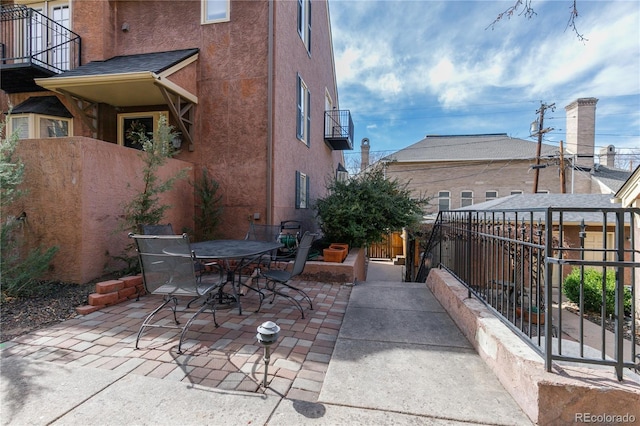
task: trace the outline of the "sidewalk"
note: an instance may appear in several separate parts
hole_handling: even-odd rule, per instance
[[[194,324],[182,356],[175,353],[176,337],[174,332],[143,337],[140,350],[134,350],[135,336],[141,320],[140,316],[151,296],[74,319],[2,344],[0,422],[4,425],[124,425],[270,425],[433,424],[437,425],[476,424],[525,424],[530,423],[423,284],[401,282],[401,267],[386,263],[370,262],[367,282],[352,287],[320,283],[302,283],[314,301],[314,311],[306,310],[304,320],[288,302],[278,299],[257,314],[251,311],[251,297],[242,301],[248,315],[239,316],[236,309],[218,312],[219,329],[203,319]],[[269,389],[260,387],[264,372],[262,349],[255,341],[256,326],[270,319],[282,327],[281,336],[273,351],[268,372]]]

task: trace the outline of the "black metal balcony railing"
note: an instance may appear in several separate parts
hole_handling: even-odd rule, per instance
[[[0,10],[1,29],[0,33],[1,59],[0,66],[4,75],[2,79],[3,90],[10,92],[28,90],[20,80],[26,77],[30,79],[58,74],[68,70],[76,68],[80,65],[81,51],[81,41],[80,36],[64,26],[33,9],[22,5],[1,5]]]
[[[640,251],[637,247],[632,230],[639,225],[637,218],[640,208],[590,208],[571,209],[549,208],[547,209],[491,211],[444,211],[439,213],[424,252],[416,280],[424,282],[430,268],[439,267],[446,269],[469,289],[469,297],[475,296],[494,312],[504,323],[544,358],[547,371],[551,371],[552,360],[614,366],[619,380],[623,380],[623,368],[640,369],[636,319],[638,310],[633,293],[637,287],[634,269],[640,265]],[[615,309],[607,311],[605,302],[601,310],[599,324],[588,324],[582,315],[578,315],[578,336],[575,341],[564,332],[574,327],[568,323],[570,317],[563,304],[564,278],[574,268],[578,268],[580,279],[579,294],[585,295],[585,269],[596,269],[606,276],[606,270],[615,272]],[[602,236],[602,244],[597,246],[585,242],[587,227],[575,218],[589,216],[589,231]],[[587,328],[597,328],[598,341],[586,343]],[[612,295],[602,284],[602,302]],[[585,313],[584,296],[575,308]],[[625,290],[627,297],[631,289],[631,307],[625,304]]]
[[[353,150],[353,142],[354,128],[352,118],[349,110],[333,110],[329,111],[325,111],[325,141],[333,150]]]

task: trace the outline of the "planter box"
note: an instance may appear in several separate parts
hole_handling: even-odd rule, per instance
[[[350,251],[346,259],[341,263],[318,261],[307,261],[303,274],[301,275],[301,279],[311,281],[330,283],[353,283],[366,280],[366,262],[365,251],[362,247]]]

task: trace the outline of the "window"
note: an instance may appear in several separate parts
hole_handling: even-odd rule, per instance
[[[71,45],[65,42],[69,37],[69,30],[71,27],[71,18],[69,1],[50,1],[32,4],[28,6],[43,15],[36,14],[32,15],[27,25],[23,30],[25,39],[31,41],[24,46],[28,46],[31,52],[23,52],[24,55],[33,52],[41,52],[34,56],[43,66],[60,70],[70,70],[70,63]],[[43,16],[60,25],[65,28],[54,27],[42,17]]]
[[[309,205],[309,180],[306,174],[296,171],[296,209],[307,209]]]
[[[440,191],[438,194],[438,211],[447,210],[451,209],[450,208],[450,192],[448,191]]]
[[[72,133],[72,120],[68,118],[59,117],[36,114],[22,114],[11,116],[10,128],[8,129],[10,133],[17,132],[19,139],[36,138],[53,138],[70,136]]]
[[[157,129],[158,121],[161,115],[168,117],[168,111],[157,111],[153,112],[148,112],[128,113],[118,114],[118,144],[132,148],[142,150],[142,146],[133,133],[144,132],[151,140],[153,132]]]
[[[297,138],[304,142],[309,146],[310,144],[309,132],[310,128],[310,93],[308,90],[306,85],[299,75],[297,77],[297,115],[296,126]]]
[[[523,194],[523,191],[521,190],[512,190],[510,194],[511,195],[519,195]]]
[[[297,17],[297,26],[298,32],[306,48],[309,53],[311,52],[311,0],[298,0]]]
[[[498,192],[496,191],[486,191],[485,193],[485,197],[486,201],[492,200],[498,198]]]
[[[462,191],[461,194],[461,207],[465,207],[473,205],[473,192],[471,191]]]
[[[204,24],[220,22],[225,22],[230,20],[230,0],[202,0],[202,23]]]

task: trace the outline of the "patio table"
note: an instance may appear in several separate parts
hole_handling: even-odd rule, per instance
[[[238,306],[240,316],[242,312],[240,300],[238,296],[238,288],[235,277],[237,272],[265,254],[282,247],[282,243],[278,242],[247,240],[214,240],[192,243],[191,249],[194,253],[196,258],[206,260],[218,260],[227,273],[227,282],[231,282],[232,288],[232,297]],[[224,296],[221,288],[220,295],[221,302]]]

